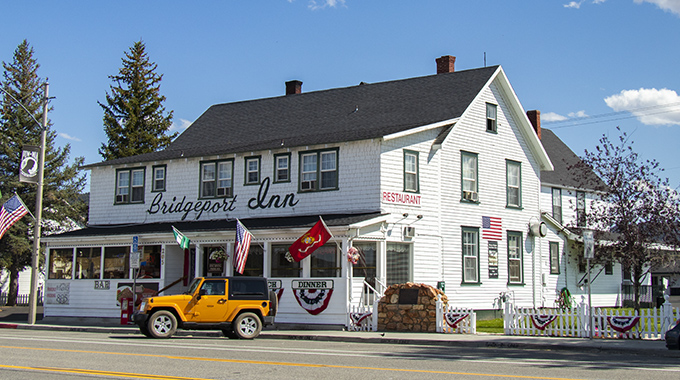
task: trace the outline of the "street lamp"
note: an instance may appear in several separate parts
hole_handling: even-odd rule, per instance
[[[1,86],[0,89],[11,98],[28,113],[28,114],[37,124],[42,126],[41,131],[41,139],[38,163],[37,183],[34,230],[34,240],[32,256],[32,265],[28,320],[28,324],[35,324],[36,320],[37,296],[37,279],[39,268],[39,258],[42,214],[43,188],[44,170],[44,162],[46,146],[47,122],[47,116],[49,96],[48,98],[49,83],[45,81],[44,85],[43,109],[42,124],[35,119],[31,113],[21,103],[5,90]]]

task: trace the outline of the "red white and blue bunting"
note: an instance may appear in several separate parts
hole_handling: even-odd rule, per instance
[[[469,316],[469,313],[459,313],[448,312],[444,313],[444,318],[446,322],[450,327],[455,329],[459,323]]]
[[[328,307],[333,291],[333,280],[292,280],[292,286],[294,295],[299,305],[309,313],[312,315],[317,315],[324,311]]]
[[[607,317],[607,320],[610,326],[616,331],[621,333],[625,333],[637,325],[641,317],[631,317],[615,316]]]
[[[353,324],[357,326],[361,325],[363,321],[367,319],[368,317],[372,315],[372,312],[366,312],[362,313],[358,312],[352,312],[354,313],[350,313],[350,318]]]
[[[543,330],[558,317],[554,315],[532,315],[531,318],[533,324],[537,329],[542,330]]]

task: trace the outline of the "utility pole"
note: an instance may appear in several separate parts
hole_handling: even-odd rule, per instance
[[[45,82],[44,87],[43,109],[41,139],[39,158],[38,179],[36,195],[35,218],[34,231],[33,235],[34,241],[32,257],[31,283],[30,290],[29,305],[28,324],[35,324],[36,320],[37,296],[37,287],[39,267],[40,242],[41,234],[42,207],[43,195],[44,165],[46,146],[46,138],[48,118],[47,117],[49,97],[48,99],[49,83]]]

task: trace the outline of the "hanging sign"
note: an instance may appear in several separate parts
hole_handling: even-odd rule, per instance
[[[498,261],[498,241],[488,241],[488,270],[490,279],[495,279],[499,278]]]
[[[584,253],[584,258],[589,259],[593,259],[594,257],[594,240],[593,231],[585,230],[583,231]]]
[[[21,160],[20,165],[20,171],[19,175],[20,179],[20,182],[34,183],[38,183],[39,155],[40,147],[27,145],[23,147]]]

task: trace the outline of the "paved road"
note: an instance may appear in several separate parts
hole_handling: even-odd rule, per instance
[[[417,378],[479,379],[674,379],[680,378],[680,360],[672,357],[653,357],[633,355],[568,352],[564,351],[450,347],[422,345],[400,345],[272,339],[259,339],[252,341],[230,340],[225,338],[184,336],[166,340],[154,340],[143,338],[138,334],[110,334],[78,332],[0,329],[0,379],[144,379],[335,379],[412,379]]]

